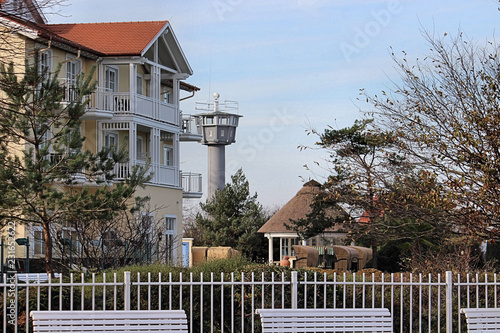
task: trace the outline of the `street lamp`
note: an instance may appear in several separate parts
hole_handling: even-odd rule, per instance
[[[17,244],[22,246],[26,246],[26,273],[29,273],[29,237],[25,237],[27,238],[19,238],[15,240]]]

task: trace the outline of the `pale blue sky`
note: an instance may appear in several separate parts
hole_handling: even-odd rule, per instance
[[[371,95],[391,86],[390,79],[397,80],[389,49],[408,52],[408,59],[423,58],[428,51],[420,30],[433,31],[440,36],[446,33],[454,35],[460,30],[479,42],[493,38],[500,18],[497,0],[356,0],[203,0],[68,0],[67,6],[59,8],[62,16],[48,16],[51,23],[169,20],[194,72],[187,81],[203,89],[192,99],[181,103],[184,113],[194,113],[194,101],[207,100],[215,90],[225,99],[239,101],[242,117],[237,134],[237,142],[226,149],[227,172],[226,181],[241,166],[250,182],[252,192],[257,192],[259,201],[265,206],[284,205],[301,187],[304,179],[315,178],[321,181],[326,172],[316,168],[314,173],[305,169],[304,164],[313,165],[315,161],[322,162],[328,155],[323,151],[298,151],[297,146],[314,144],[314,138],[306,135],[305,130],[309,127],[320,129],[330,125],[338,128],[348,126],[361,116],[356,99],[360,88],[365,88]],[[206,186],[206,147],[196,143],[182,143],[181,168],[185,171],[204,173]]]

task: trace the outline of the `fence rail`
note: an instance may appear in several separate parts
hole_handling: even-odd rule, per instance
[[[184,309],[188,315],[190,332],[260,332],[260,322],[254,311],[259,308],[388,308],[393,318],[395,332],[466,332],[464,318],[460,317],[459,310],[464,307],[495,308],[500,306],[498,295],[500,284],[497,274],[460,275],[447,272],[443,275],[385,274],[325,274],[288,271],[280,274],[273,272],[230,274],[167,274],[115,274],[70,275],[47,281],[39,279],[25,283],[12,276],[4,275],[0,287],[1,326],[4,332],[31,332],[28,313],[33,310],[129,310]]]

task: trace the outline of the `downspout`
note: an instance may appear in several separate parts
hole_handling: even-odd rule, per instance
[[[79,49],[78,48],[77,55],[75,58],[68,59],[60,63],[63,64],[76,60],[78,60],[80,58],[81,54],[81,50]]]
[[[38,50],[39,53],[44,52],[50,49],[51,48],[51,44],[52,38],[50,38],[50,40],[48,42],[48,46],[46,48]]]
[[[195,90],[193,90],[191,95],[180,99],[178,100],[181,101],[194,97],[195,93]]]

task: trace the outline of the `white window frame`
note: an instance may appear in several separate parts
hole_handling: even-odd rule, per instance
[[[30,232],[30,245],[31,249],[30,250],[30,254],[32,257],[39,256],[45,256],[45,245],[43,227],[39,225],[31,225]],[[37,243],[37,239],[35,237],[35,233],[40,233],[41,238],[40,239]],[[36,251],[39,250],[39,252]]]
[[[164,246],[165,244],[166,261],[172,263],[176,263],[177,259],[177,216],[168,214],[164,216],[165,226],[165,241]],[[170,223],[173,228],[168,228]],[[169,253],[166,252],[169,250]]]
[[[143,75],[138,73],[136,76],[136,93],[139,95],[143,95],[143,91],[144,83]]]
[[[286,256],[294,256],[295,254],[294,255],[293,245],[300,245],[300,242],[297,237],[280,237],[280,252],[281,258],[285,257]]]
[[[119,146],[119,136],[118,132],[112,131],[105,131],[103,137],[103,147],[107,147],[114,146],[117,150]],[[107,143],[107,138],[113,138],[114,138],[115,142],[115,143],[110,144],[109,139]]]
[[[67,85],[76,83],[76,76],[80,74],[82,70],[82,62],[80,59],[73,59],[77,56],[74,55],[68,54],[66,56],[66,60],[68,61],[66,64],[66,73]]]
[[[48,49],[50,50],[46,50],[39,53],[39,70],[41,74],[46,68],[47,72],[47,73],[51,73],[53,65],[53,57],[52,50]]]
[[[175,166],[175,155],[174,153],[175,151],[173,146],[168,144],[163,144],[163,155],[162,159],[163,165],[168,166]]]
[[[142,212],[141,215],[141,224],[140,229],[141,227],[141,232],[142,234],[143,222],[145,217],[147,217],[150,219],[151,225],[148,226],[148,230],[144,230],[146,231],[146,235],[148,235],[148,240],[150,243],[154,241],[155,227],[155,218],[154,213],[150,213]]]
[[[172,103],[173,95],[173,90],[167,89],[165,89],[162,94],[163,96],[163,102],[169,104],[174,104]]]
[[[61,230],[61,235],[64,240],[64,238],[68,238],[71,240],[71,248],[72,256],[77,257],[81,254],[82,248],[81,242],[80,242],[78,238],[78,234],[75,228],[66,226],[62,226],[60,230]],[[69,247],[70,245],[66,245],[65,254],[69,255],[70,248]],[[65,237],[64,237],[65,232],[69,237]],[[61,256],[63,255],[61,252]]]
[[[104,84],[106,89],[108,89],[112,92],[118,92],[119,90],[119,71],[118,67],[114,66],[108,66],[110,65],[106,66],[105,67],[105,80]],[[114,79],[112,80],[111,81],[112,75],[110,74],[114,74]]]

